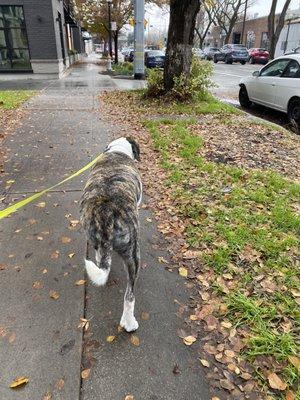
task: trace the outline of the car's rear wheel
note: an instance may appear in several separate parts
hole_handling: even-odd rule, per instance
[[[289,121],[293,126],[298,134],[299,132],[300,134],[300,99],[294,99],[296,100],[292,100],[288,108],[288,117]]]
[[[243,65],[245,65],[246,62],[244,61],[239,62]]]
[[[216,62],[217,64],[218,60],[216,56],[215,55],[213,60],[215,64]]]
[[[255,62],[254,58],[252,57],[250,57],[249,62],[250,64],[254,64]]]
[[[239,101],[241,106],[245,108],[249,108],[252,104],[252,103],[249,98],[246,87],[245,86],[241,86],[239,92]]]
[[[228,64],[232,64],[232,60],[227,56],[225,58],[225,63]]]

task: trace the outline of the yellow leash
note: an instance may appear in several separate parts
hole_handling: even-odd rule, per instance
[[[35,200],[51,190],[76,177],[88,169],[96,163],[102,156],[102,154],[96,157],[96,158],[79,170],[73,174],[66,178],[60,182],[54,185],[49,188],[43,190],[12,205],[8,207],[1,211],[0,212],[0,220],[8,216],[16,211],[21,208]]]

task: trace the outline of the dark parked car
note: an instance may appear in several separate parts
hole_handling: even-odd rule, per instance
[[[151,50],[145,52],[145,66],[149,68],[153,68],[157,67],[162,68],[164,67],[165,59],[165,53],[159,50]]]
[[[244,45],[238,44],[227,44],[222,47],[219,52],[215,53],[214,56],[214,62],[216,63],[219,61],[223,61],[228,64],[232,64],[234,62],[239,62],[243,65],[248,61],[249,55],[247,49]]]
[[[252,48],[248,50],[249,58],[249,63],[253,64],[257,63],[261,63],[265,64],[268,63],[269,59],[269,53],[266,49],[260,48]]]
[[[208,47],[204,49],[204,53],[206,61],[207,60],[212,60],[214,59],[214,55],[220,51],[217,47]]]
[[[134,50],[131,50],[130,52],[125,55],[124,60],[129,62],[133,62],[134,60]]]

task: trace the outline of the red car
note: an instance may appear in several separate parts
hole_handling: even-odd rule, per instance
[[[268,63],[269,59],[269,53],[266,49],[260,48],[252,48],[248,50],[249,58],[249,63],[253,64],[257,63],[261,63],[265,64]]]

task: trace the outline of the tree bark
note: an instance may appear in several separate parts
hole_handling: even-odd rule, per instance
[[[164,87],[167,92],[172,89],[174,85],[174,77],[179,77],[182,73],[189,77],[192,58],[192,51],[196,21],[196,18],[200,8],[200,0],[170,0],[170,19],[168,37],[164,73]]]
[[[281,32],[283,27],[284,27],[285,18],[288,8],[290,4],[291,0],[286,0],[284,6],[280,15],[278,21],[276,28],[275,27],[275,13],[277,4],[277,0],[272,0],[272,3],[269,16],[268,17],[268,29],[269,49],[270,59],[273,59],[275,54],[276,46]]]

